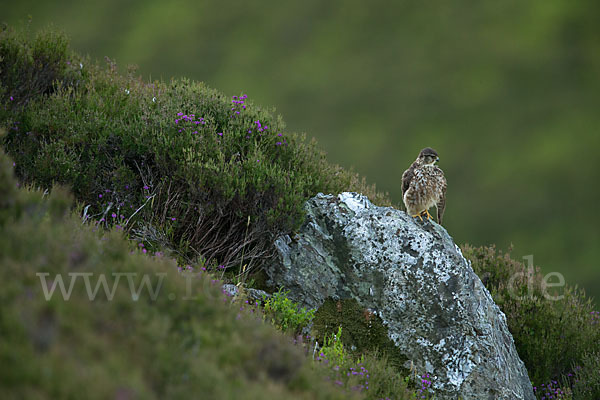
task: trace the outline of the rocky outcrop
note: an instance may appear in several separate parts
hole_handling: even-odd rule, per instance
[[[432,222],[421,222],[396,209],[374,206],[365,196],[354,193],[343,193],[337,196],[319,194],[306,203],[307,218],[297,235],[277,239],[278,260],[266,271],[273,283],[290,290],[289,297],[306,307],[319,308],[328,297],[334,300],[354,299],[363,307],[379,316],[388,330],[388,336],[418,374],[430,373],[436,398],[472,400],[494,399],[535,399],[526,370],[516,351],[505,317],[444,228]]]

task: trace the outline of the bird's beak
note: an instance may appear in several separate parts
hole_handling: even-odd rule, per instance
[[[440,160],[440,159],[438,156],[436,159],[436,162],[439,162]]]

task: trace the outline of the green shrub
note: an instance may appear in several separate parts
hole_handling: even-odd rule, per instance
[[[271,319],[271,323],[284,331],[290,331],[298,333],[311,322],[314,317],[315,310],[307,310],[303,307],[301,308],[287,297],[288,291],[284,291],[280,289],[263,302],[265,316]]]
[[[107,58],[107,67],[102,68],[68,52],[63,36],[47,32],[32,40],[6,29],[0,39],[4,73],[0,75],[0,84],[4,94],[1,124],[8,130],[1,144],[15,160],[17,174],[23,182],[46,188],[55,183],[68,184],[79,202],[89,206],[88,215],[105,224],[113,212],[127,222],[123,227],[127,232],[150,230],[167,239],[173,250],[189,259],[201,257],[208,262],[215,261],[228,267],[253,266],[267,261],[273,252],[272,237],[295,230],[303,221],[305,200],[319,192],[362,191],[381,204],[390,204],[386,197],[378,194],[355,174],[329,164],[313,142],[308,142],[300,135],[286,132],[284,122],[270,110],[253,104],[243,95],[228,98],[203,84],[183,79],[169,82],[143,82],[131,67],[126,74],[119,74],[116,64]],[[13,82],[23,65],[30,79],[48,75],[48,68],[55,72],[45,82],[44,90],[24,89]],[[49,63],[29,62],[30,54],[53,53]],[[15,101],[24,107],[12,107]]]
[[[504,254],[491,247],[473,247],[466,244],[463,248],[464,255],[471,261],[474,271],[478,274],[498,305],[506,316],[509,329],[513,336],[518,353],[526,366],[534,386],[548,385],[567,379],[572,385],[573,366],[583,367],[585,360],[589,360],[581,379],[597,375],[598,370],[591,365],[589,355],[600,350],[600,331],[596,322],[591,300],[579,288],[566,286],[559,291],[553,292],[543,286],[543,277],[538,268],[529,270],[521,263],[510,258],[510,254]],[[574,399],[578,399],[577,395],[574,390]]]
[[[58,82],[75,79],[75,76],[69,73],[70,68],[67,62],[69,58],[68,41],[64,34],[49,30],[39,33],[32,38],[28,30],[19,34],[7,26],[1,26],[0,31],[0,101],[6,104],[11,108],[27,105],[30,100],[44,94],[50,94],[56,89]]]
[[[320,357],[328,360],[336,365],[343,365],[345,356],[344,346],[342,340],[342,328],[341,324],[338,328],[337,332],[331,335],[325,335],[323,340],[323,344],[320,351]]]

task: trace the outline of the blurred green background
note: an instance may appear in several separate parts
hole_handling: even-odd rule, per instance
[[[600,62],[600,2],[589,0],[570,2],[552,0],[454,1],[314,1],[163,1],[155,0],[57,1],[1,1],[0,20],[12,24],[32,18],[33,31],[51,25],[69,34],[74,49],[101,61],[107,55],[122,67],[136,63],[145,78],[162,79],[184,76],[201,81],[229,95],[245,93],[257,104],[276,107],[287,123],[289,131],[304,132],[317,139],[331,161],[355,169],[401,204],[400,176],[425,145],[437,148],[449,185],[445,225],[458,243],[495,244],[503,249],[514,243],[515,257],[531,254],[544,272],[560,271],[568,283],[583,286],[593,297],[600,298],[600,267],[596,257],[600,242],[599,217],[593,206],[598,203],[600,174]]]

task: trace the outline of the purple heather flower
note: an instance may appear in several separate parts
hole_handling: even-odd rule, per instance
[[[217,135],[222,136],[224,135],[222,134],[224,133],[220,132],[218,133],[217,134]]]
[[[14,100],[12,95],[11,97],[10,95],[10,101],[13,101]]]
[[[117,214],[113,212],[112,215],[111,213],[112,218],[116,218],[117,216]]]
[[[150,188],[146,185],[144,185],[143,189],[147,190]]]
[[[179,116],[182,116],[183,114],[184,113],[180,112],[176,114]]]
[[[98,197],[101,198],[104,196],[101,194],[99,194]]]
[[[172,216],[171,221],[176,221],[176,219],[177,218],[173,217]]]

